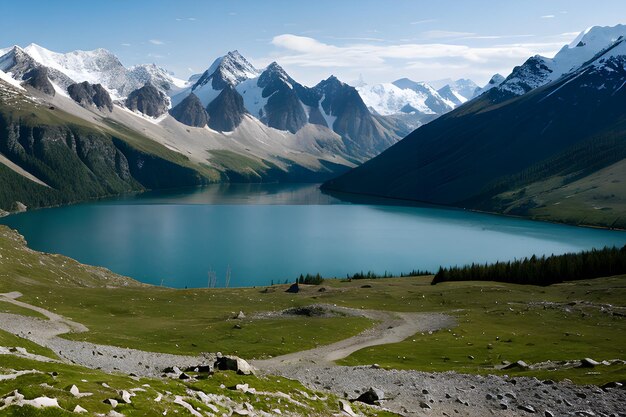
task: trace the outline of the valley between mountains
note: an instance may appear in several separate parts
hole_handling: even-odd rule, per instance
[[[124,252],[123,262],[132,264],[154,239],[157,250],[148,250],[150,265],[200,248],[200,278],[184,269],[186,261],[174,265],[183,275],[177,289],[146,284],[97,266],[32,249],[18,231],[0,225],[0,416],[626,416],[626,247],[546,258],[536,252],[544,240],[562,254],[572,248],[619,242],[626,227],[626,25],[589,27],[551,57],[532,55],[507,75],[494,74],[484,87],[467,78],[415,82],[407,77],[369,85],[362,79],[341,80],[330,72],[308,86],[296,80],[278,61],[259,68],[235,49],[205,64],[206,69],[184,80],[154,63],[126,67],[110,50],[56,52],[36,44],[0,47],[0,217],[120,195],[90,212],[106,213],[111,218],[99,223],[74,223],[77,248],[99,233],[116,237],[99,247]],[[493,259],[493,266],[472,259],[467,267],[449,268],[447,280],[415,268],[410,274],[355,271],[351,275],[301,275],[294,285],[282,270],[263,283],[243,288],[230,288],[231,264],[219,289],[214,268],[216,249],[207,250],[207,240],[228,248],[225,236],[244,230],[222,262],[248,257],[256,262],[252,276],[263,269],[260,259],[274,256],[293,262],[298,249],[318,269],[324,263],[345,266],[349,252],[329,245],[329,212],[353,240],[344,246],[365,242],[386,262],[403,249],[412,259],[437,243],[445,255],[459,249],[450,243],[454,239],[488,252],[481,244],[535,251],[524,260]],[[210,184],[314,183],[313,192],[295,187],[283,193],[260,188],[221,199]],[[148,191],[209,190],[209,195],[178,199],[158,195],[124,205],[123,198]],[[463,209],[565,224],[615,230],[595,230],[484,215],[494,222],[460,216]],[[45,240],[64,241],[34,218],[31,230],[43,231]],[[174,231],[197,230],[200,240],[176,241]],[[129,216],[127,211],[112,208],[146,207],[151,215]],[[302,218],[280,209],[309,205]],[[218,211],[186,210],[188,207],[221,204]],[[336,196],[338,211],[319,209]],[[187,288],[187,283],[201,278],[208,288]],[[156,233],[142,240],[137,224]],[[293,238],[287,231],[306,228],[307,234]],[[377,201],[361,210],[349,210],[363,201]],[[419,230],[410,229],[408,219],[420,218]],[[76,220],[78,211],[66,214],[65,220]],[[389,215],[385,223],[371,212]],[[364,233],[377,228],[390,234]],[[561,228],[526,227],[529,224]]]

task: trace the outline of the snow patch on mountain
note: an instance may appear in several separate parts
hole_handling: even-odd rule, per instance
[[[326,96],[324,94],[319,101],[319,109],[329,129],[334,130],[334,124],[337,118],[337,116],[333,116],[332,113],[332,108],[330,111],[331,114],[326,113],[322,105],[324,101]]]
[[[19,82],[12,78],[10,74],[5,73],[4,71],[0,70],[0,80],[2,80],[11,85],[21,90],[25,90],[21,85]]]
[[[254,78],[248,79],[238,84],[236,87],[237,92],[244,98],[244,106],[251,115],[259,119],[263,117],[264,113],[264,109],[270,96],[266,97],[263,97],[263,88],[258,86],[258,77]]]
[[[402,89],[391,83],[380,83],[380,84],[360,86],[356,88],[367,107],[372,109],[381,115],[389,115],[401,113],[401,109],[405,107],[407,104],[419,112],[427,114],[435,114],[425,103],[428,96],[424,94],[420,94],[408,88]]]
[[[141,64],[129,68],[129,71],[135,80],[143,85],[150,83],[159,88],[171,94],[179,91],[187,87],[189,83],[187,81],[177,78],[164,69],[154,64]]]
[[[448,83],[447,85],[455,96],[457,97],[457,99],[463,103],[467,101],[473,97],[475,90],[479,87],[475,82],[470,79],[459,79]]]

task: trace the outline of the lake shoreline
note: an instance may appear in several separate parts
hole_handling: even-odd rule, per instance
[[[410,203],[405,206],[422,206],[458,210],[503,217],[560,225],[564,225],[585,228],[615,231],[622,231],[626,232],[626,228],[612,227],[602,225],[590,224],[584,224],[569,222],[555,220],[541,219],[529,216],[510,214],[492,211],[468,208],[451,205],[433,203],[427,201],[417,200],[405,198],[389,197],[371,193],[360,193],[334,190],[320,187],[320,190],[324,193],[335,196],[341,195],[370,197],[385,200]]]
[[[567,253],[626,244],[626,234],[611,229],[576,227],[560,223],[537,221],[451,207],[399,202],[391,199],[335,196],[320,192],[317,184],[222,184],[161,192],[146,192],[42,210],[33,210],[5,217],[0,221],[24,235],[33,249],[48,253],[61,253],[86,264],[97,265],[148,284],[177,288],[234,287],[261,287],[294,282],[300,275],[313,274],[341,279],[358,273],[397,276],[416,270],[435,272],[438,268],[510,260],[525,257]],[[215,271],[217,284],[206,276]],[[232,281],[224,272],[232,269]]]

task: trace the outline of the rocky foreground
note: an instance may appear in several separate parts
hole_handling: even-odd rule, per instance
[[[602,387],[576,385],[569,381],[556,382],[551,380],[541,381],[535,378],[467,375],[452,372],[440,373],[428,373],[412,371],[385,370],[375,367],[320,367],[314,366],[293,366],[273,370],[283,376],[299,380],[306,386],[319,390],[327,390],[347,399],[357,399],[378,404],[388,410],[407,416],[513,416],[536,415],[548,417],[555,416],[626,416],[626,390],[618,382]]]
[[[314,309],[322,314],[356,314],[380,320],[378,325],[359,335],[333,344],[253,363],[261,374],[281,376],[299,381],[312,391],[333,393],[341,399],[336,409],[338,415],[356,416],[365,404],[384,410],[407,416],[515,416],[524,415],[561,416],[626,416],[626,391],[620,383],[608,384],[602,387],[576,385],[569,381],[542,381],[535,378],[468,375],[451,372],[441,373],[428,373],[413,371],[385,370],[376,365],[365,367],[342,367],[334,365],[334,361],[364,347],[398,341],[418,331],[434,330],[447,327],[452,323],[451,318],[442,314],[399,314],[316,305]],[[201,357],[171,355],[70,340],[58,337],[64,333],[89,331],[85,326],[42,308],[19,302],[20,293],[0,294],[1,300],[43,314],[48,320],[0,312],[0,328],[51,349],[59,356],[60,361],[30,354],[19,348],[0,352],[44,363],[71,363],[116,374],[197,382],[196,374],[212,375],[216,368],[233,370],[245,376],[254,372],[246,361],[237,359],[226,364],[220,355],[207,354]],[[190,390],[191,394],[172,396],[171,400],[194,415],[186,401],[198,401],[208,404],[218,404],[222,409],[247,413],[242,415],[281,415],[270,412],[258,413],[257,409],[244,403],[231,403],[224,398],[196,398],[197,391]],[[610,367],[617,361],[598,363],[590,359],[565,363],[559,366]],[[263,400],[253,388],[241,383],[233,388],[258,402]],[[28,404],[19,392],[4,398],[5,407],[14,402]],[[521,361],[510,366],[525,368],[553,365],[540,364],[528,365]],[[16,372],[0,376],[0,380],[20,377]],[[289,310],[279,314],[295,314]],[[270,394],[263,392],[264,399]],[[298,400],[282,398],[292,402]]]

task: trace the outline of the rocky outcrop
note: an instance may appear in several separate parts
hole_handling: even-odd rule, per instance
[[[22,85],[31,87],[47,95],[51,96],[55,96],[55,91],[54,87],[50,81],[48,77],[48,69],[45,67],[36,67],[24,74]]]
[[[332,76],[316,85],[315,90],[322,99],[320,105],[325,114],[334,121],[330,127],[341,136],[349,152],[362,158],[376,155],[396,142],[396,138],[384,129],[375,119],[369,111],[355,88],[341,82],[336,77]]]
[[[274,61],[260,76],[257,85],[262,89],[262,96],[268,100],[263,110],[261,121],[271,127],[281,130],[285,130],[294,133],[304,126],[308,121],[307,116],[293,87],[297,83],[287,75],[285,71]]]
[[[160,91],[155,87],[147,83],[146,85],[130,93],[125,102],[126,107],[133,111],[137,111],[151,117],[158,117],[166,113],[168,109],[168,98]]]
[[[87,81],[80,83],[76,83],[69,86],[67,90],[71,98],[82,106],[87,107],[92,105],[101,110],[106,109],[112,112],[113,106],[111,98],[107,91],[103,88],[101,84],[91,84]]]
[[[214,364],[214,369],[219,370],[227,370],[234,371],[241,375],[251,375],[255,373],[255,369],[246,361],[236,356],[225,356],[218,352],[216,360]]]
[[[170,115],[183,124],[194,127],[205,127],[208,123],[209,117],[201,102],[195,94],[191,93],[182,101],[176,106],[169,111]]]
[[[231,86],[226,86],[216,98],[206,108],[209,117],[208,124],[211,129],[222,132],[227,131],[233,131],[241,122],[246,112],[244,105],[242,96]]]

